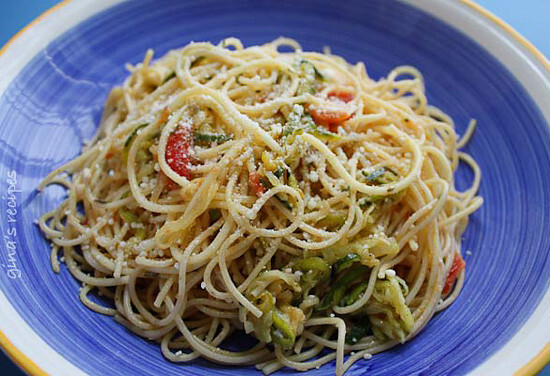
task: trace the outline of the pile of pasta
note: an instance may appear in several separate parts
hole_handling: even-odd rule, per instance
[[[79,156],[52,172],[39,187],[58,183],[67,188],[67,199],[37,222],[52,244],[51,265],[58,273],[61,261],[82,284],[80,298],[88,308],[109,316],[140,336],[158,341],[165,357],[174,362],[187,362],[199,357],[223,364],[253,364],[267,375],[285,366],[304,371],[335,360],[335,373],[341,376],[354,362],[413,338],[435,314],[458,297],[465,275],[460,242],[470,214],[484,202],[477,195],[481,174],[473,158],[458,150],[466,143],[476,125],[472,122],[460,140],[450,117],[427,103],[422,74],[412,66],[399,66],[379,81],[369,77],[363,62],[352,65],[327,50],[323,53],[305,52],[295,40],[281,38],[261,46],[244,47],[238,39],[228,37],[219,44],[191,43],[153,62],[150,50],[141,64],[129,66],[130,76],[110,93],[98,131]],[[471,167],[474,177],[470,188],[462,192],[455,189],[453,177],[461,160]],[[230,351],[223,343],[238,330],[252,337],[250,348]]]

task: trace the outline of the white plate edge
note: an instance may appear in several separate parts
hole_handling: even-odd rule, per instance
[[[478,12],[467,6],[459,0],[447,1],[415,0],[400,0],[416,7],[432,15],[457,29],[479,44],[509,70],[526,90],[541,111],[548,124],[550,124],[550,74],[538,60],[516,39],[493,22]],[[513,374],[532,360],[550,341],[550,326],[547,319],[550,315],[550,289],[547,289],[539,304],[519,330],[515,332],[510,340],[470,373],[476,376]]]

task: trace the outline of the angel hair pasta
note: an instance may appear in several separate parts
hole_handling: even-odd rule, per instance
[[[97,133],[79,156],[51,173],[41,185],[60,184],[67,188],[67,199],[37,222],[52,244],[51,261],[54,272],[60,269],[58,255],[75,278],[82,282],[80,300],[92,310],[106,314],[140,336],[157,341],[166,359],[183,363],[201,357],[226,365],[253,364],[267,374],[286,366],[298,370],[311,369],[335,360],[336,374],[341,375],[356,361],[404,342],[418,334],[436,312],[446,307],[457,297],[464,280],[464,262],[461,256],[461,237],[470,214],[484,202],[477,194],[481,171],[471,157],[459,151],[473,131],[473,120],[462,140],[458,138],[452,119],[427,103],[422,75],[412,66],[399,66],[377,82],[368,76],[364,63],[351,65],[328,50],[324,53],[306,52],[293,40],[281,38],[264,45],[245,48],[238,39],[228,38],[217,45],[193,42],[154,61],[149,50],[142,64],[127,66],[130,76],[111,91]],[[472,187],[463,192],[455,190],[454,174],[461,159],[475,172]],[[225,340],[237,330],[257,339],[253,347],[232,351],[222,348]],[[89,295],[102,295],[105,306]],[[283,45],[294,52],[278,52]]]

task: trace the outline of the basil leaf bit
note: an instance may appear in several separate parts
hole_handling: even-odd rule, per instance
[[[291,204],[286,200],[279,196],[279,194],[274,195],[275,200],[276,199],[287,209],[291,211],[293,210],[293,208]],[[259,178],[260,182],[266,189],[266,190],[270,190],[273,186],[264,176],[260,176]]]
[[[131,145],[133,141],[139,130],[149,125],[149,123],[145,123],[137,126],[136,127],[128,137],[125,142],[124,145],[125,148],[129,148]]]
[[[203,146],[208,145],[214,142],[217,142],[222,143],[228,141],[232,139],[232,136],[228,136],[224,134],[216,134],[197,132],[193,132],[193,143],[196,145]]]
[[[334,274],[337,274],[341,272],[345,269],[349,267],[355,262],[360,260],[360,256],[356,253],[350,253],[335,262],[332,268]]]
[[[350,328],[346,334],[345,340],[346,344],[352,345],[356,344],[363,338],[368,335],[372,334],[371,324],[369,319],[367,315],[363,315],[365,316],[361,316],[358,322]]]
[[[368,173],[363,170],[362,172],[367,182],[376,185],[381,185],[390,183],[396,181],[399,175],[395,171],[388,167],[382,166],[375,170],[374,172]]]

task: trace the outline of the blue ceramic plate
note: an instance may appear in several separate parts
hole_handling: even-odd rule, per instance
[[[0,229],[3,239],[0,250],[0,342],[27,370],[34,373],[69,374],[179,375],[250,374],[258,372],[253,368],[224,367],[201,360],[188,364],[172,364],[163,358],[157,345],[131,334],[108,317],[93,313],[78,302],[78,284],[63,267],[58,276],[51,271],[48,245],[32,221],[61,201],[63,190],[52,188],[37,196],[35,187],[48,172],[79,154],[83,142],[94,134],[108,91],[125,77],[124,63],[138,63],[151,46],[159,56],[192,40],[217,42],[227,36],[238,36],[247,45],[264,43],[282,35],[297,39],[308,50],[320,50],[327,45],[351,62],[364,61],[371,76],[378,78],[399,64],[415,65],[424,73],[429,101],[453,116],[461,133],[470,118],[478,119],[478,128],[466,150],[477,159],[484,174],[480,191],[486,203],[473,215],[464,237],[466,280],[462,294],[451,307],[436,315],[422,333],[408,343],[355,364],[348,373],[376,375],[508,374],[521,368],[544,348],[550,336],[549,250],[550,206],[547,192],[550,185],[550,77],[548,62],[487,14],[467,2],[427,0],[401,2],[396,0],[310,1],[166,1],[141,0],[129,2],[88,0],[68,3],[36,22],[0,55],[0,190]],[[471,175],[467,169],[461,169],[457,177],[458,188],[467,186]],[[334,363],[309,373],[317,375],[334,373]],[[531,371],[542,363],[529,364]]]

